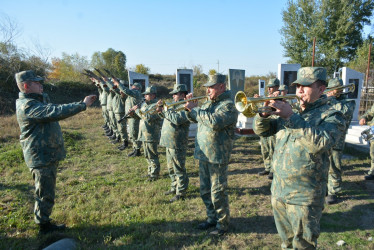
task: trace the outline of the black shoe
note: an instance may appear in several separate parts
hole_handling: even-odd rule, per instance
[[[107,129],[108,128],[107,124],[105,124],[101,126],[103,129]]]
[[[128,146],[128,141],[124,141],[122,145],[117,148],[122,151],[123,150],[127,148]]]
[[[365,178],[364,176],[365,180],[374,180],[374,175],[368,174],[370,175],[366,175]]]
[[[219,229],[215,229],[217,230],[214,230],[208,234],[212,235],[217,236],[222,236],[228,232],[225,230]]]
[[[128,153],[128,157],[136,157],[141,155],[140,149],[134,149],[134,151],[129,154]]]
[[[257,174],[261,176],[268,175],[269,175],[270,172],[266,170],[264,170],[260,172]]]
[[[204,222],[200,224],[197,226],[197,229],[204,230],[206,230],[212,227],[214,227],[217,225],[212,223],[206,222]]]
[[[116,144],[120,142],[120,137],[118,137],[110,142],[113,144]]]
[[[109,137],[113,136],[113,132],[111,129],[110,131],[105,133],[105,135]]]
[[[109,140],[113,140],[117,139],[117,137],[114,133],[113,135],[109,137]]]
[[[325,203],[329,205],[337,203],[337,196],[335,195],[328,195],[326,198]]]
[[[268,179],[272,180],[273,178],[273,172],[270,172],[268,176]]]
[[[186,198],[184,196],[180,195],[176,195],[171,199],[169,201],[170,203],[174,202],[178,200],[183,200]]]
[[[57,225],[49,222],[48,223],[42,224],[39,225],[40,229],[39,230],[40,233],[45,234],[50,233],[56,231],[61,231],[66,229],[66,225],[64,224]]]
[[[177,192],[174,190],[169,190],[165,192],[164,191],[164,195],[167,195],[174,194]]]

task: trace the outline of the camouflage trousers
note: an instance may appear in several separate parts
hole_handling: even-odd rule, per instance
[[[186,147],[178,149],[166,148],[166,153],[167,163],[170,179],[171,177],[171,188],[170,190],[176,191],[177,196],[178,195],[183,195],[186,193],[188,186],[189,180],[185,166],[186,154],[187,147],[186,149]]]
[[[117,123],[117,128],[118,134],[121,138],[121,142],[126,141],[128,140],[127,129],[127,124],[126,120],[125,120],[121,122],[117,122],[126,114],[124,113],[115,113],[115,119]]]
[[[34,181],[35,189],[35,196],[34,217],[34,221],[38,224],[44,224],[50,221],[50,217],[54,203],[55,198],[56,176],[57,172],[58,162],[53,162],[43,167],[35,168],[31,169],[32,176]]]
[[[274,152],[275,140],[275,136],[265,137],[260,136],[261,151],[262,155],[265,169],[266,171],[271,172],[271,167],[272,157]]]
[[[338,150],[332,150],[331,154],[329,156],[330,165],[329,169],[328,180],[328,194],[331,195],[335,195],[341,191],[342,179],[342,172],[341,163],[342,151]]]
[[[109,110],[109,116],[110,126],[112,129],[114,134],[117,136],[119,135],[118,133],[117,124],[115,116],[115,113],[111,110]]]
[[[132,118],[128,118],[130,119],[127,119],[128,126],[128,130],[129,138],[133,145],[133,149],[140,149],[141,145],[141,142],[137,140],[138,136],[139,128],[139,124],[140,120],[138,119]]]
[[[316,249],[317,245],[317,240],[320,233],[320,219],[322,215],[323,206],[304,206],[287,204],[273,197],[271,200],[273,210],[274,218],[277,230],[282,242],[281,249]]]
[[[152,177],[158,177],[160,172],[160,166],[158,154],[158,142],[144,142],[143,140],[143,145],[144,155],[147,160],[148,164],[148,175]]]
[[[370,175],[374,175],[374,143],[370,143],[370,151],[371,163],[371,167],[368,173]]]
[[[109,124],[109,116],[106,105],[102,105],[101,108],[102,106],[102,114],[104,119],[105,125],[106,123],[109,127],[110,122]]]
[[[213,224],[217,223],[216,228],[224,230],[228,229],[230,217],[229,207],[229,203],[227,191],[227,171],[228,167],[227,164],[217,164],[211,163],[204,161],[199,161],[200,190],[200,194],[203,201],[206,207],[207,217],[208,217],[207,221]]]

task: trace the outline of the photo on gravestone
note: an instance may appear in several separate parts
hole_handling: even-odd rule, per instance
[[[229,69],[229,73],[228,80],[229,78],[228,86],[231,91],[233,99],[234,99],[237,92],[240,91],[244,91],[245,77],[245,70],[231,69]]]
[[[294,82],[297,78],[297,71],[284,71],[283,84],[287,86],[288,86],[288,94],[295,94],[296,92],[296,86],[290,86],[292,82]]]
[[[191,93],[191,74],[179,74],[180,81],[179,84],[183,84],[187,86],[188,93]]]
[[[358,97],[359,81],[359,79],[349,79],[349,84],[354,83],[355,85],[355,89],[353,93],[348,93],[347,96],[348,99],[357,99]],[[347,91],[346,89],[345,93]]]
[[[140,83],[142,85],[142,89],[141,92],[144,92],[145,90],[145,79],[135,79],[134,78],[133,83]]]

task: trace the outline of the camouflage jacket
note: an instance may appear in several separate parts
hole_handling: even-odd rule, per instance
[[[113,99],[116,94],[112,91],[110,90],[107,97],[107,110],[109,111],[113,111]]]
[[[374,125],[373,116],[374,118],[374,104],[370,109],[365,112],[361,117],[360,115],[360,119],[365,119],[367,123],[367,125],[372,126]]]
[[[139,124],[139,128],[138,141],[153,142],[157,142],[158,144],[160,137],[160,130],[162,122],[162,120],[158,114],[157,113],[153,113],[151,112],[147,114],[141,114],[141,112],[144,112],[150,109],[157,104],[157,99],[154,99],[148,103],[144,102],[141,107],[140,110],[138,109],[135,111],[138,116],[141,119]]]
[[[141,93],[139,90],[135,89],[130,89],[125,86],[121,86],[120,89],[123,93],[127,95],[126,104],[126,111],[124,112],[128,113],[129,109],[138,104],[142,101],[143,98]]]
[[[287,120],[280,118],[275,119],[263,118],[256,114],[254,121],[254,130],[256,134],[263,136],[276,135],[276,142],[274,150],[272,165],[274,176],[271,189],[273,197],[289,204],[300,205],[304,205],[323,206],[326,190],[329,165],[328,153],[337,142],[345,130],[345,121],[342,113],[332,108],[328,103],[328,98],[325,95],[313,103],[307,106],[303,112],[296,112]]]
[[[109,88],[107,87],[103,87],[105,86],[101,83],[99,83],[101,87],[102,91],[100,97],[99,95],[100,101],[101,106],[106,106],[107,104],[107,100],[109,93]]]
[[[333,149],[336,150],[342,151],[344,149],[346,134],[350,125],[356,105],[355,100],[351,99],[347,99],[344,95],[341,95],[341,96],[337,98],[333,97],[329,97],[330,101],[329,101],[333,108],[339,111],[344,115],[345,121],[345,130],[344,132]]]
[[[233,142],[236,125],[238,114],[234,104],[231,98],[231,91],[226,91],[213,100],[210,100],[204,103],[201,108],[197,107],[187,113],[188,118],[193,122],[198,123],[198,130],[195,142],[195,147],[194,158],[216,164],[226,164],[229,162],[231,153],[233,146]]]
[[[190,122],[187,117],[186,111],[183,110],[179,111],[175,111],[175,109],[168,109],[170,110],[164,111],[159,114],[161,118],[164,118],[163,124],[161,132],[161,136],[160,145],[168,148],[177,149],[182,148],[186,148],[188,144],[188,137]],[[184,106],[184,104],[176,108],[176,109],[180,108]]]
[[[27,94],[19,92],[19,97],[16,101],[16,107],[17,119],[21,130],[20,141],[23,151],[24,158],[26,163],[29,168],[34,168],[43,166],[51,162],[58,161],[64,159],[66,155],[64,147],[62,132],[58,121],[76,114],[86,109],[86,104],[82,102],[80,103],[75,103],[59,105],[48,103],[43,103],[43,96],[39,94]]]
[[[122,97],[118,88],[117,88],[112,91],[115,93],[115,94],[112,100],[112,108],[113,112],[118,114],[121,113],[125,113],[125,106],[126,96],[124,97]]]

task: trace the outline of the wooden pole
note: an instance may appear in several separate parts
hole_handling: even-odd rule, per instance
[[[365,90],[366,94],[365,107],[365,111],[367,110],[368,102],[368,81],[370,70],[370,64],[371,52],[372,42],[370,41],[368,57],[368,61],[367,66],[365,82],[366,92]]]
[[[315,53],[315,47],[316,37],[314,37],[313,42],[313,48],[312,63],[312,67],[314,67],[314,63]]]

